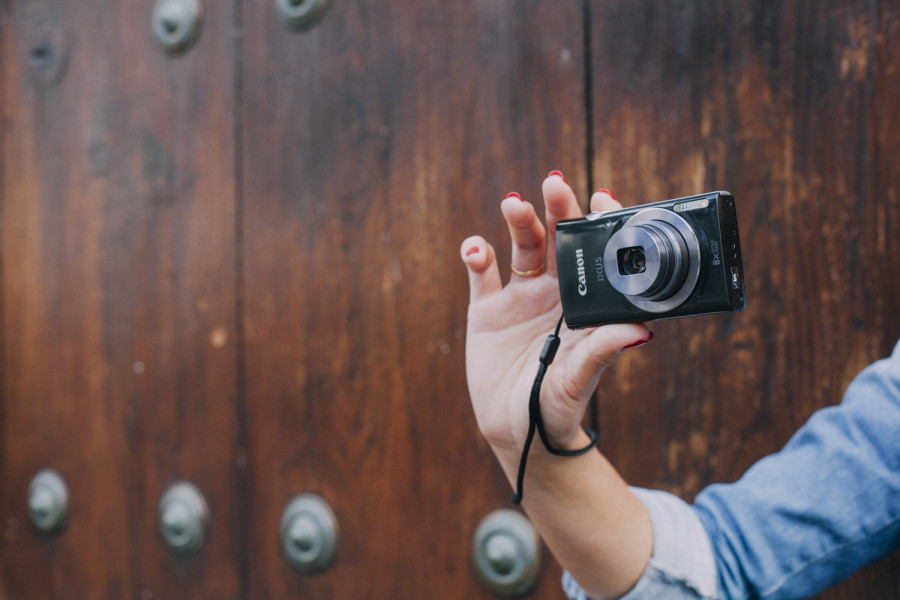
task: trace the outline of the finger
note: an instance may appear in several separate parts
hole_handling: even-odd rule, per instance
[[[618,202],[612,192],[606,189],[601,189],[593,194],[590,204],[592,211],[599,212],[605,212],[618,210],[622,209],[622,205]]]
[[[511,262],[514,278],[525,278],[530,275],[521,276],[521,272],[539,274],[544,266],[546,233],[543,225],[537,216],[532,204],[522,200],[521,196],[513,192],[506,197],[501,204],[501,210],[507,223],[513,244]]]
[[[640,346],[652,340],[653,334],[644,324],[614,324],[597,328],[584,338],[578,341],[569,354],[567,360],[565,395],[576,402],[582,402],[589,398],[596,387],[599,378],[604,369],[613,363],[624,350]]]
[[[556,254],[555,250],[556,224],[561,220],[578,218],[584,215],[575,195],[571,188],[565,181],[561,173],[553,170],[543,182],[542,189],[545,203],[547,227],[546,266],[547,271],[556,274]]]
[[[470,293],[470,303],[500,291],[502,287],[494,249],[481,236],[472,236],[462,243],[460,251],[461,257],[468,270]]]

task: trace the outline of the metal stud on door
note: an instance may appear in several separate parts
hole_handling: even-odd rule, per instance
[[[275,0],[276,6],[281,20],[288,28],[296,30],[305,30],[314,26],[317,22],[321,20],[331,4],[331,0]]]
[[[153,33],[159,43],[167,52],[175,53],[184,51],[194,42],[199,32],[202,12],[199,0],[158,0],[153,11],[152,22]]]
[[[159,503],[158,514],[160,532],[166,544],[174,553],[185,556],[196,554],[202,547],[209,529],[210,513],[204,496],[195,485],[185,482],[179,482],[171,486],[163,495]]]
[[[282,552],[285,558],[292,567],[304,574],[318,574],[328,569],[333,562],[339,543],[339,531],[336,517],[325,500],[316,495],[307,493],[296,496],[290,501],[282,516],[280,530]]]
[[[511,509],[503,509],[492,512],[483,519],[478,526],[474,536],[472,548],[472,560],[479,577],[486,587],[500,597],[510,598],[523,596],[533,589],[540,573],[542,557],[539,537],[534,527],[524,515]]]
[[[29,516],[35,527],[44,534],[56,534],[60,532],[67,522],[68,514],[69,492],[64,480],[57,472],[50,469],[45,469],[36,475],[29,486],[28,501]]]

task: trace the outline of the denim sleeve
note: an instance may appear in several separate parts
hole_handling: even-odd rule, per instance
[[[795,434],[782,451],[759,461],[736,483],[710,486],[699,494],[693,507],[666,493],[634,489],[650,513],[654,535],[653,557],[637,585],[621,600],[727,598],[732,600],[805,598],[844,579],[859,568],[900,548],[900,343],[891,357],[866,368],[850,385],[841,405],[820,410]],[[586,600],[586,595],[566,572],[562,583],[569,600]]]
[[[697,498],[694,506],[710,537],[717,566],[719,590],[723,597],[735,599],[804,598],[840,581],[859,568],[900,548],[900,343],[891,358],[877,362],[862,372],[849,387],[841,405],[820,410],[795,434],[782,451],[758,462],[735,484],[708,486]]]
[[[653,528],[653,549],[652,556],[643,574],[633,589],[619,600],[710,600],[716,597],[716,578],[715,563],[709,539],[693,508],[682,500],[666,492],[631,488],[648,510]],[[569,600],[587,600],[587,596],[570,575],[565,573],[563,579],[563,587]]]

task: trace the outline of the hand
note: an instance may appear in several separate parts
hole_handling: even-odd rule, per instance
[[[494,250],[483,238],[476,236],[466,239],[461,246],[461,256],[468,269],[470,288],[466,350],[466,364],[469,390],[479,428],[495,450],[505,450],[511,457],[521,449],[528,431],[528,399],[537,369],[540,351],[562,313],[558,289],[555,249],[555,228],[558,221],[582,216],[575,195],[558,172],[551,172],[542,185],[549,236],[531,204],[512,194],[501,202],[501,211],[508,225],[513,244],[511,263],[514,270],[509,283],[503,287]],[[562,329],[560,349],[546,376],[541,397],[541,411],[546,431],[552,444],[559,449],[575,449],[585,445],[587,438],[580,427],[585,411],[602,372],[625,349],[649,341],[653,335],[643,324],[618,324],[583,330]],[[622,206],[604,189],[591,198],[591,210],[616,210]]]
[[[461,256],[468,269],[470,288],[466,358],[469,391],[480,430],[485,435],[511,483],[515,485],[517,466],[528,430],[528,401],[539,362],[539,353],[561,314],[555,255],[555,227],[560,220],[582,216],[573,191],[555,171],[543,181],[547,231],[537,217],[533,206],[513,194],[500,204],[512,238],[512,273],[510,282],[503,287],[494,250],[482,237],[470,237],[462,243]],[[558,561],[576,578],[591,598],[619,597],[633,587],[650,559],[653,541],[652,528],[647,510],[601,453],[596,451],[561,459],[543,451],[540,444],[532,445],[523,506]],[[541,393],[541,414],[550,443],[558,449],[576,450],[587,445],[589,437],[579,426],[601,373],[625,349],[650,340],[653,334],[642,324],[621,324],[574,331],[562,328],[560,348],[546,375]],[[621,207],[607,191],[595,193],[591,201],[592,210],[614,210]]]

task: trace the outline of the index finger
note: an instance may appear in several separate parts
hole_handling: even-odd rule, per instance
[[[552,172],[543,182],[542,188],[545,204],[548,239],[546,255],[546,271],[555,275],[557,271],[556,258],[556,226],[559,221],[582,217],[583,213],[571,188],[558,172]]]

